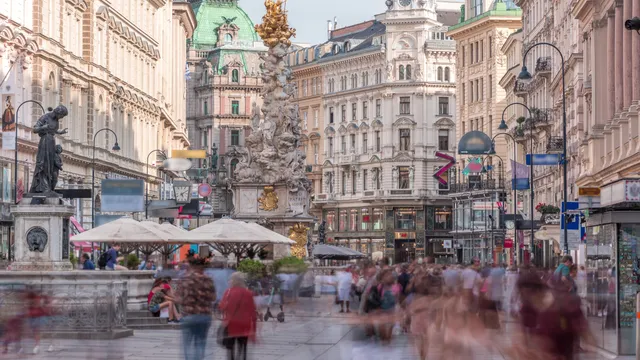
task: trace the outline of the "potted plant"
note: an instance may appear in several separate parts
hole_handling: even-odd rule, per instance
[[[560,213],[560,209],[556,206],[552,205],[548,205],[543,203],[539,203],[535,208],[537,212],[542,214],[543,215],[552,214],[556,214]]]
[[[265,266],[261,261],[257,260],[247,259],[243,259],[239,264],[237,270],[241,272],[246,273],[249,278],[253,279],[261,277],[264,272]]]

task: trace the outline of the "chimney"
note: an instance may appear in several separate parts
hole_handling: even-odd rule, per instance
[[[336,17],[334,17],[334,23],[333,28],[334,30],[338,29],[338,18]]]
[[[328,39],[331,39],[332,36],[333,24],[331,20],[327,20],[327,29]]]

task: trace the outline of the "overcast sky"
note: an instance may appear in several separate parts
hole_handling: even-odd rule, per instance
[[[289,16],[290,25],[297,30],[297,36],[292,41],[299,43],[317,44],[327,40],[327,20],[338,17],[338,27],[342,27],[373,19],[374,15],[386,11],[385,0],[288,0],[287,5]],[[238,4],[247,12],[255,24],[261,23],[265,11],[264,0],[239,0]]]

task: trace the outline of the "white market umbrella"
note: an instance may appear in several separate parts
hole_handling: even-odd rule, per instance
[[[86,231],[73,237],[73,242],[115,243],[153,243],[162,244],[169,243],[173,236],[148,222],[140,222],[128,217],[124,217]]]
[[[274,232],[257,224],[250,224],[242,221],[225,218],[209,223],[189,232],[193,237],[196,242],[214,243],[239,244],[243,243],[260,245],[279,244],[286,244],[290,245],[295,244],[295,241]],[[202,238],[207,240],[200,240]]]

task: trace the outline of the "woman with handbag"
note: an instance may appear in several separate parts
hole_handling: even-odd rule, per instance
[[[246,288],[245,274],[238,272],[232,274],[229,282],[230,288],[226,291],[222,300],[219,306],[224,315],[224,322],[219,330],[218,338],[221,339],[222,345],[228,349],[229,360],[247,360],[247,345],[249,340],[254,341],[256,337],[257,311],[252,292]]]

